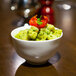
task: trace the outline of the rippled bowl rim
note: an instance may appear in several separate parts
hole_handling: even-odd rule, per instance
[[[22,27],[18,27],[18,28],[13,29],[11,32],[11,37],[16,40],[24,42],[29,42],[27,43],[32,42],[30,43],[41,42],[39,43],[44,42],[49,42],[57,40],[61,38],[62,38],[63,34],[63,31],[61,35],[61,36],[55,39],[50,40],[38,41],[34,41],[22,40],[14,37],[12,33],[17,29]],[[57,29],[60,29],[58,28],[54,27]],[[23,27],[25,26],[21,26]]]

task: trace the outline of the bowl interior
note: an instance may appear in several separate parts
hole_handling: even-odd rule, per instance
[[[21,26],[23,27],[19,27],[13,30],[12,30],[11,34],[12,38],[16,39],[15,40],[23,41],[27,42],[25,41],[30,42],[44,42],[53,41],[59,39],[63,36],[63,31],[61,35],[61,36],[55,39],[51,40],[39,41],[31,41],[23,40],[16,38],[15,37],[16,34],[21,30],[30,29],[31,26]],[[54,28],[57,29],[59,28]]]

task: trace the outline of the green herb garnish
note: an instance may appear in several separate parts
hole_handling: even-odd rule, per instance
[[[38,26],[39,25],[40,25],[44,22],[41,22],[41,18],[42,16],[41,14],[40,18],[37,19]]]

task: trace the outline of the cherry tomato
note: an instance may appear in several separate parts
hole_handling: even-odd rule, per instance
[[[44,28],[48,22],[48,17],[46,16],[41,17],[43,18],[39,17],[41,18],[37,18],[37,15],[36,15],[29,20],[29,24],[32,26],[34,26],[40,29],[40,28]]]
[[[42,24],[40,25],[38,25],[39,30],[40,28],[44,28],[46,26],[47,22],[46,20],[41,20]]]
[[[37,21],[37,17],[36,19],[37,15],[33,17],[29,20],[29,24],[33,26],[37,26],[36,27],[38,26]]]
[[[46,20],[48,23],[48,17],[47,16],[43,16],[43,20]]]

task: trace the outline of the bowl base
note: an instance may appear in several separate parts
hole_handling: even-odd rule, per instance
[[[59,53],[57,52],[55,55],[48,60],[46,61],[37,63],[26,60],[27,63],[33,65],[42,65],[48,63],[53,64],[57,62],[57,60],[58,62],[61,57]]]
[[[37,63],[26,60],[27,63],[33,65],[39,65],[46,64],[48,61],[41,62]]]

